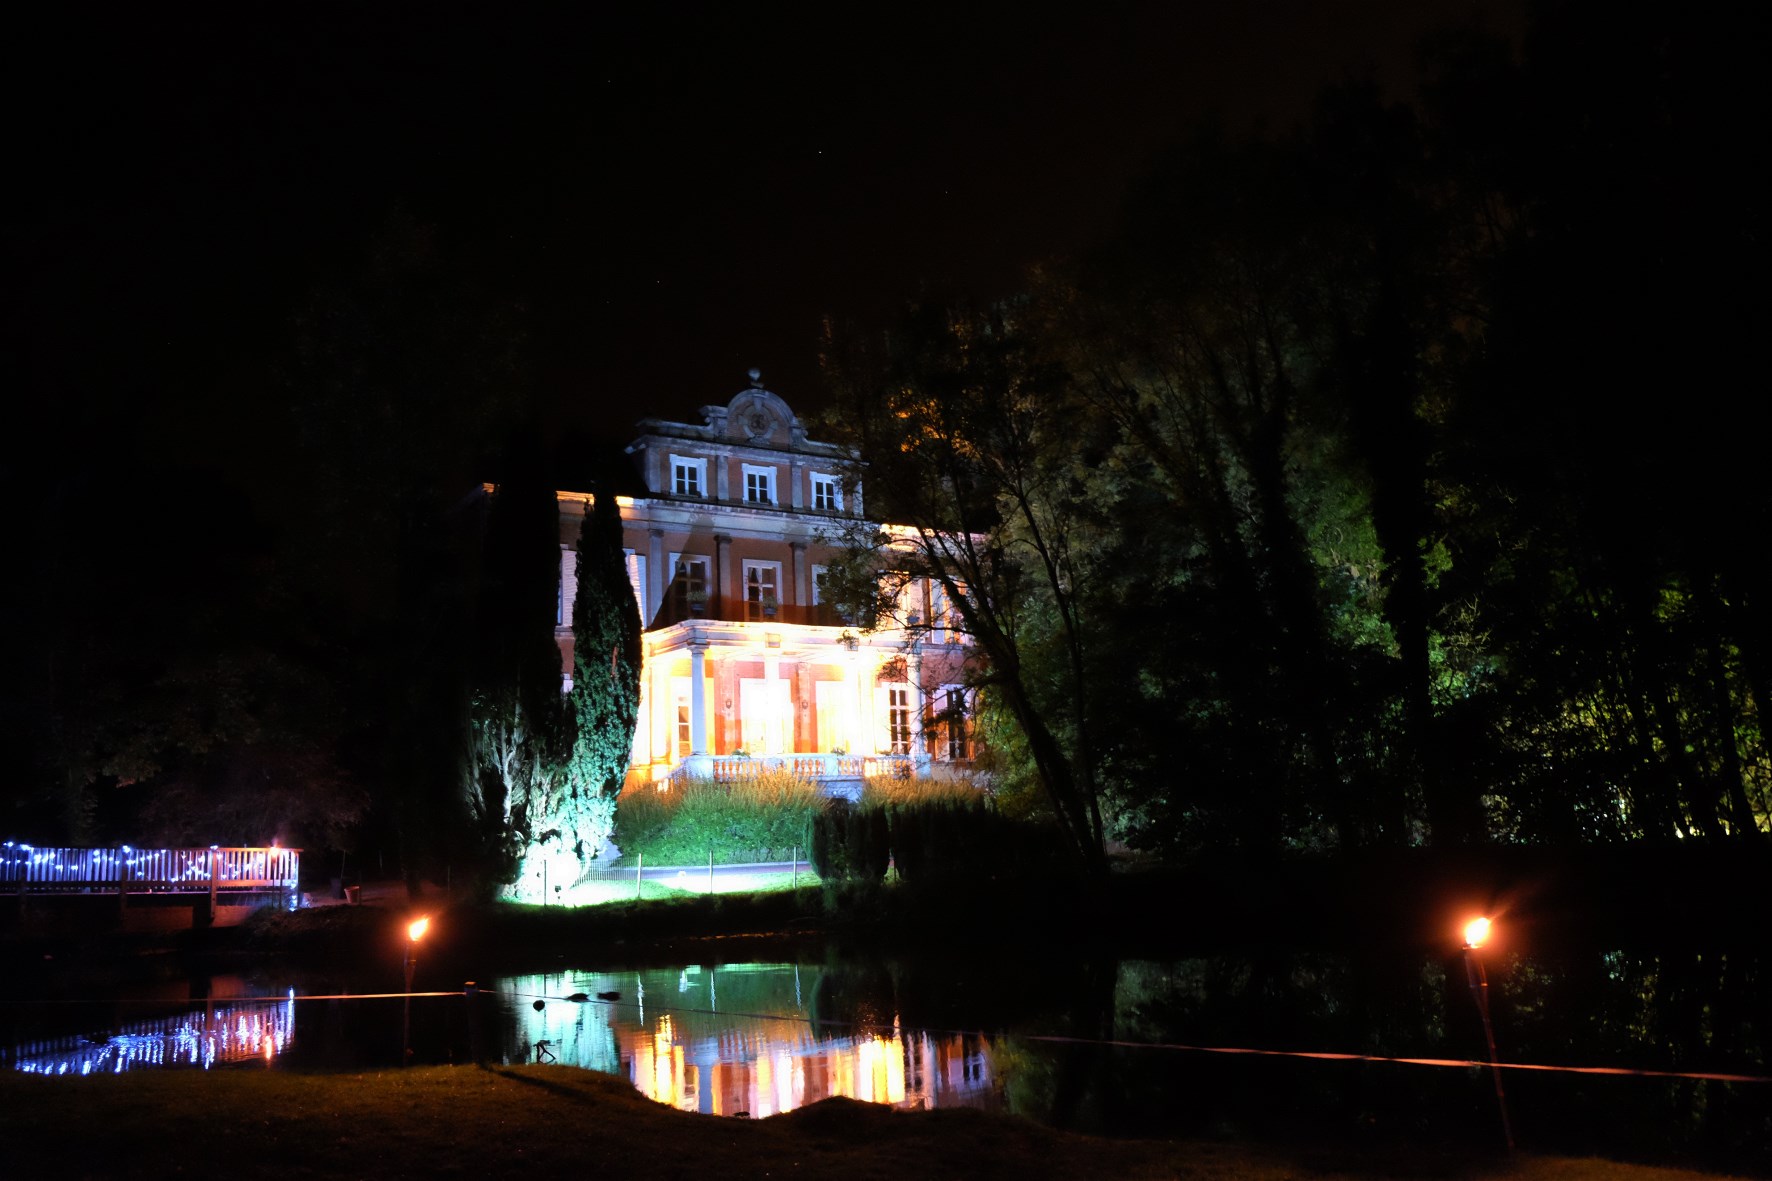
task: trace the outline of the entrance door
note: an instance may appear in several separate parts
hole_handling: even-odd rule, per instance
[[[852,745],[849,732],[854,712],[852,688],[845,682],[820,680],[815,682],[815,700],[818,752],[832,753],[842,746],[846,751]]]
[[[786,679],[773,682],[759,678],[741,678],[739,683],[740,693],[740,728],[743,747],[750,754],[785,754],[783,736],[784,720],[791,716],[790,683]],[[775,691],[772,696],[768,690],[773,683]]]

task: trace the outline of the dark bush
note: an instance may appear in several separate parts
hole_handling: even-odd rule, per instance
[[[894,805],[889,814],[892,855],[901,878],[907,883],[946,882],[1016,877],[1052,869],[1067,862],[1055,835],[1040,825],[1008,820],[981,801],[975,804],[950,799]]]
[[[891,859],[890,825],[884,808],[855,805],[833,800],[814,821],[811,856],[815,871],[828,881],[853,880],[875,883],[883,881]]]

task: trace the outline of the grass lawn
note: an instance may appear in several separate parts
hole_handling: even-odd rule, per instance
[[[482,1178],[502,1175],[720,1178],[789,1177],[892,1181],[913,1177],[1003,1178],[1018,1181],[1084,1178],[1270,1181],[1365,1177],[1506,1178],[1522,1181],[1674,1181],[1706,1174],[1589,1160],[1528,1156],[1474,1162],[1420,1151],[1293,1150],[1212,1143],[1101,1140],[1058,1132],[1018,1119],[968,1110],[904,1113],[840,1098],[760,1121],[686,1114],[648,1101],[622,1080],[571,1068],[527,1067],[438,1067],[353,1075],[308,1075],[251,1069],[145,1072],[85,1078],[0,1074],[0,1145],[8,1176],[303,1178]]]
[[[820,880],[808,865],[803,864],[796,875],[791,871],[738,872],[718,867],[710,890],[706,870],[686,869],[667,881],[642,880],[638,899],[642,901],[714,894],[743,894],[777,892],[819,884]],[[600,871],[597,879],[578,883],[565,901],[569,905],[595,905],[636,900],[633,870]]]

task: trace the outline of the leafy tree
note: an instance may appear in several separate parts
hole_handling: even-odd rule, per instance
[[[1014,722],[1069,849],[1089,867],[1102,868],[1104,831],[1098,788],[1090,657],[1097,621],[1088,598],[1100,586],[1086,538],[1096,522],[1080,476],[1088,454],[1059,375],[1031,344],[1034,338],[1012,308],[971,311],[927,305],[917,309],[881,353],[829,351],[826,372],[842,393],[841,420],[866,464],[869,502],[905,525],[890,534],[862,525],[850,531],[833,579],[839,599],[862,605],[857,620],[906,627],[912,636],[935,621],[908,619],[898,605],[902,579],[930,578],[941,587],[980,657],[977,681]]]
[[[1679,20],[1620,27],[1572,4],[1546,9],[1517,68],[1451,76],[1438,97],[1459,143],[1481,145],[1501,242],[1488,279],[1485,346],[1470,374],[1471,394],[1453,405],[1447,456],[1461,479],[1470,520],[1459,537],[1483,575],[1472,608],[1495,656],[1487,738],[1496,757],[1495,821],[1516,840],[1748,835],[1772,829],[1768,749],[1764,733],[1766,631],[1751,605],[1764,601],[1765,567],[1741,541],[1770,523],[1749,405],[1737,393],[1758,367],[1751,326],[1764,320],[1766,297],[1760,285],[1720,281],[1711,260],[1730,258],[1743,275],[1755,274],[1765,250],[1754,213],[1742,204],[1743,160],[1727,146],[1750,130],[1761,101],[1740,91],[1741,75],[1696,50],[1695,27]]]
[[[560,655],[552,634],[559,593],[559,554],[557,508],[552,489],[543,481],[520,479],[501,485],[491,498],[486,527],[485,555],[470,693],[471,756],[463,779],[467,808],[477,834],[480,860],[491,868],[494,881],[509,885],[520,881],[519,896],[540,891],[541,866],[560,839],[558,786],[572,741],[571,718],[562,701]]]

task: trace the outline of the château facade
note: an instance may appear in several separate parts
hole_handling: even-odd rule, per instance
[[[821,782],[829,794],[857,795],[865,775],[928,776],[971,764],[970,703],[961,677],[965,646],[940,588],[918,579],[905,585],[891,625],[864,632],[825,593],[825,574],[838,533],[862,521],[863,501],[852,455],[835,445],[813,441],[785,402],[751,373],[751,385],[722,406],[702,407],[703,424],[646,419],[629,449],[647,494],[619,498],[628,568],[644,624],[641,702],[629,778],[661,783],[677,775],[728,780],[777,766]],[[556,633],[566,669],[572,669],[574,564],[586,494],[559,492],[563,598]]]

